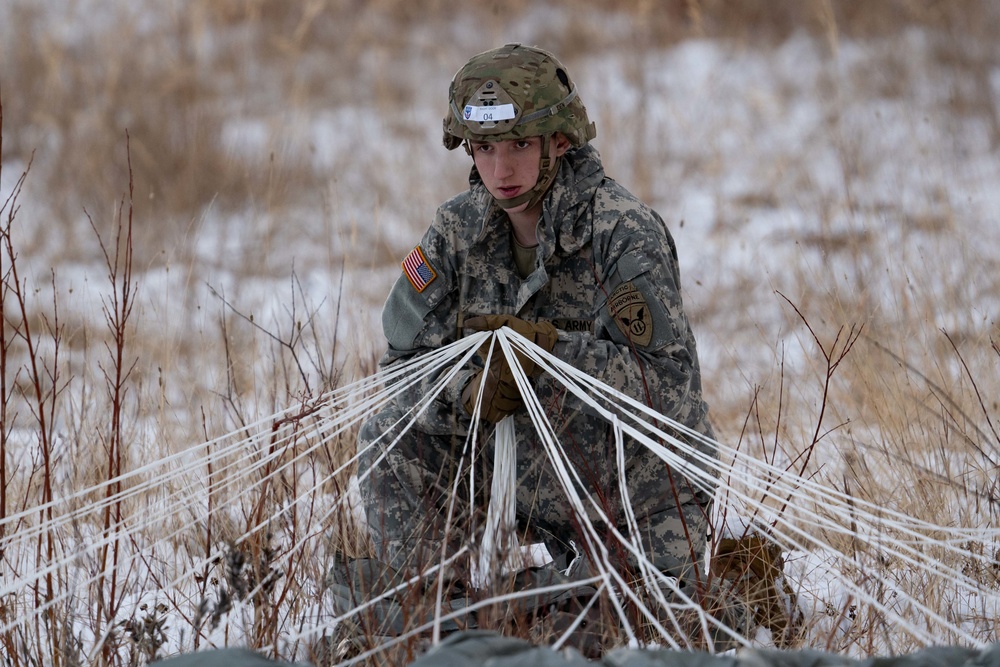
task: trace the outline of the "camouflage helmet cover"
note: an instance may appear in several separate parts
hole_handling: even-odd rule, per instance
[[[546,135],[561,131],[577,148],[596,136],[595,125],[589,121],[586,110],[577,93],[576,88],[561,64],[552,54],[535,47],[509,44],[474,56],[454,77],[449,88],[449,111],[444,120],[444,145],[450,150],[460,146],[463,140],[498,141]]]

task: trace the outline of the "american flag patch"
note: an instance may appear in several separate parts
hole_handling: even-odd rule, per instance
[[[403,271],[416,291],[421,292],[437,277],[436,273],[427,261],[420,246],[416,246],[401,263]]]

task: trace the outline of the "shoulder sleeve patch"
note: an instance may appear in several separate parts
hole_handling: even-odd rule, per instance
[[[643,295],[631,280],[621,284],[614,290],[608,299],[608,309],[611,316],[626,338],[641,347],[648,346],[652,339],[653,333],[653,324],[652,315]]]
[[[401,264],[404,273],[413,287],[418,293],[424,291],[428,285],[436,279],[437,273],[427,260],[419,244],[408,254]]]

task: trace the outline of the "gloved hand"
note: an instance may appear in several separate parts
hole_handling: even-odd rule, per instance
[[[506,326],[510,328],[547,352],[551,352],[558,339],[558,329],[549,321],[530,322],[512,315],[486,315],[469,318],[464,323],[467,328],[477,331],[494,331]],[[517,356],[518,360],[528,377],[535,377],[541,373],[541,368],[518,351]],[[493,359],[500,359],[504,366],[508,366],[501,350],[497,347],[493,353]]]
[[[462,404],[468,415],[472,417],[481,384],[483,389],[481,416],[492,423],[496,423],[513,413],[524,404],[509,367],[506,363],[492,363],[472,377],[463,390],[462,397]]]

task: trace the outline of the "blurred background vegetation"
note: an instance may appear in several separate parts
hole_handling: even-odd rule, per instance
[[[125,178],[124,131],[130,133],[138,218],[145,221],[143,235],[181,234],[209,205],[219,211],[244,211],[248,200],[263,208],[282,208],[314,199],[343,163],[314,160],[295,134],[296,111],[353,107],[427,105],[429,99],[443,98],[450,75],[469,54],[514,36],[529,37],[558,54],[570,66],[585,56],[645,53],[691,39],[720,40],[741,47],[767,48],[804,32],[835,54],[841,40],[875,38],[924,26],[943,36],[939,56],[949,66],[975,72],[980,84],[956,88],[954,104],[961,110],[991,114],[996,142],[1000,132],[988,78],[996,53],[983,45],[998,34],[997,8],[991,2],[916,0],[855,1],[851,0],[660,0],[555,0],[541,5],[523,0],[508,2],[309,0],[172,0],[168,2],[114,3],[71,0],[57,4],[11,0],[5,4],[0,52],[5,120],[4,160],[25,164],[34,153],[33,181],[43,183],[52,223],[67,234],[83,208],[93,210],[119,198]],[[380,144],[370,137],[351,158],[350,168],[363,171],[370,186],[381,192],[394,189],[392,175],[372,164]],[[243,150],[230,139],[230,121],[239,117],[265,118],[268,139],[254,151]],[[434,136],[438,128],[390,114],[372,128],[392,136]],[[878,86],[904,88],[907,84],[892,69],[878,73]],[[140,253],[158,244],[140,236]],[[72,257],[83,245],[66,244],[62,250]],[[906,54],[887,54],[888,68]]]
[[[817,453],[808,471],[845,492],[944,525],[995,526],[1000,419],[1000,261],[996,253],[996,166],[1000,152],[1000,3],[983,0],[564,0],[549,1],[253,0],[7,0],[0,5],[1,204],[30,165],[11,230],[28,289],[27,317],[43,340],[38,359],[57,372],[50,427],[58,434],[53,477],[72,490],[106,478],[110,336],[103,318],[110,293],[99,236],[110,244],[121,212],[134,204],[136,310],[123,339],[130,368],[121,469],[250,425],[344,381],[371,373],[382,348],[378,312],[402,256],[418,239],[440,202],[463,188],[469,161],[440,144],[448,81],[468,56],[510,40],[538,44],[558,54],[580,84],[609,173],[661,211],[678,241],[687,308],[699,340],[707,396],[719,438],[774,461],[795,461],[805,450]],[[30,360],[10,328],[24,324],[4,301],[10,406],[30,405],[2,429],[32,446],[31,387],[19,369]],[[36,501],[37,468],[8,469],[12,499]],[[349,432],[317,467],[327,473],[352,452]],[[192,527],[190,553],[208,550]],[[843,358],[846,331],[862,334]],[[950,603],[928,588],[927,604]],[[18,450],[18,460],[37,460],[32,450]]]

